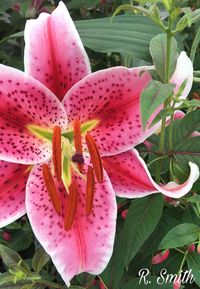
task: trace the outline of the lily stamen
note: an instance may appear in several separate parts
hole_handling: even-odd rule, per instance
[[[90,166],[88,166],[87,175],[86,193],[86,214],[89,215],[91,214],[93,203],[95,188],[95,181],[93,168]]]
[[[69,192],[67,204],[65,209],[64,220],[64,227],[66,231],[69,231],[71,228],[73,224],[75,217],[75,215],[78,203],[78,191],[77,186],[75,182],[72,182],[69,188]]]
[[[73,124],[74,134],[74,144],[76,152],[76,154],[78,154],[82,155],[83,151],[82,143],[81,128],[81,124],[79,120],[74,120]],[[79,171],[82,173],[83,171],[83,163],[77,162],[78,164]]]
[[[52,145],[53,162],[54,168],[54,172],[56,177],[58,181],[61,181],[62,168],[61,157],[62,150],[61,147],[61,128],[59,126],[55,126],[53,130]]]
[[[103,182],[103,167],[101,157],[95,141],[92,136],[88,133],[87,133],[86,137],[85,137],[87,145],[91,158],[91,159],[93,166],[96,177],[98,182],[101,183]]]
[[[55,210],[60,216],[61,213],[61,203],[56,187],[55,183],[53,179],[53,177],[51,173],[48,165],[47,164],[43,164],[42,169],[43,178],[45,183],[45,185],[49,194],[49,196],[51,200]]]

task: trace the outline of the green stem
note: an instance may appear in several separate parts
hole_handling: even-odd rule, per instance
[[[170,69],[171,65],[170,61],[171,51],[172,31],[172,27],[173,25],[171,17],[171,14],[172,10],[171,10],[169,14],[168,28],[167,31],[166,38],[167,36],[166,53],[166,58],[165,77],[165,81],[166,83],[169,82],[170,76]],[[162,120],[161,130],[159,144],[159,153],[162,154],[164,149],[165,137],[166,118],[165,116]],[[160,179],[162,164],[162,160],[161,160],[157,163],[156,172],[156,182],[160,183]],[[168,102],[167,100],[164,104],[164,109],[168,106]],[[172,7],[170,8],[172,9]]]
[[[186,258],[188,254],[188,251],[186,251],[184,255],[183,259],[180,266],[178,273],[180,275],[183,267],[185,263]]]

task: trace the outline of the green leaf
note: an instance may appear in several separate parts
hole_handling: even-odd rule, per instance
[[[76,21],[75,24],[83,42],[84,46],[99,52],[116,52],[128,54],[144,60],[150,61],[149,46],[150,40],[156,35],[162,31],[146,17],[139,15],[125,15],[121,16],[116,16],[110,24],[111,18],[105,18],[90,20],[86,20]]]
[[[161,79],[161,80],[166,81],[166,51],[167,47],[166,36],[165,34],[159,34],[151,40],[150,45],[150,51],[153,61],[154,66],[155,64],[156,70],[157,72]],[[177,43],[175,39],[176,38],[172,38],[171,48],[170,55],[170,77],[171,77],[175,69],[177,61],[178,55],[178,50]]]
[[[141,108],[142,120],[143,128],[145,128],[148,121],[153,112],[167,99],[171,96],[173,92],[174,84],[164,84],[158,81],[154,80],[152,80],[148,85],[142,92],[141,98],[141,102],[140,104]]]
[[[197,136],[190,138],[183,141],[175,145],[172,153],[175,158],[181,166],[188,166],[188,163],[191,162],[196,163],[199,167],[200,165],[200,136]]]
[[[10,249],[14,250],[15,251],[21,251],[27,249],[31,244],[33,239],[33,235],[31,231],[29,229],[28,231],[18,230],[19,231],[15,231],[12,233],[12,237],[10,241],[9,240],[9,245]]]
[[[82,7],[83,6],[89,7],[94,6],[99,4],[101,2],[98,0],[72,0],[68,2],[67,5],[68,9],[78,9]]]
[[[182,142],[190,137],[192,133],[199,129],[200,129],[200,111],[198,110],[196,110],[192,112],[187,114],[184,118],[180,120],[177,126],[175,126],[174,133],[173,144],[181,144]]]
[[[156,227],[162,214],[163,208],[163,199],[161,195],[155,195],[144,198],[133,200],[131,206],[129,207],[128,214],[126,218],[124,230],[125,253],[124,258],[126,267],[139,250],[145,241],[153,231]]]
[[[185,223],[178,225],[168,232],[162,240],[159,246],[159,249],[166,249],[180,247],[193,243],[196,239],[198,239],[200,232],[200,227],[197,226],[193,224],[188,223]]]
[[[32,261],[32,265],[35,272],[39,273],[42,269],[47,263],[50,259],[50,257],[41,246],[39,247],[38,247],[33,257]]]
[[[9,248],[1,244],[0,245],[0,254],[4,263],[5,263],[8,268],[15,269],[18,264],[20,264],[20,268],[21,268],[26,272],[30,272],[29,266],[26,264],[18,254]]]
[[[193,252],[187,255],[187,262],[189,271],[191,269],[195,280],[194,280],[197,285],[200,286],[200,256],[197,252]]]

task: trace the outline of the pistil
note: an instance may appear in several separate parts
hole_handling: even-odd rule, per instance
[[[43,178],[45,183],[45,185],[49,194],[49,196],[52,202],[54,208],[56,212],[60,215],[61,213],[61,203],[54,181],[53,177],[51,173],[48,165],[47,164],[43,164],[42,169]]]
[[[53,130],[52,145],[53,162],[54,168],[54,172],[56,177],[58,181],[61,181],[62,168],[61,157],[62,150],[61,147],[61,128],[59,126],[55,126]]]
[[[95,141],[92,136],[88,133],[87,133],[85,138],[86,140],[87,145],[90,155],[91,159],[95,174],[96,177],[98,182],[101,183],[103,182],[103,167],[100,154],[97,146]]]
[[[77,186],[75,182],[72,182],[69,188],[69,191],[68,198],[65,210],[64,219],[64,227],[66,231],[69,231],[71,228],[73,224],[75,217],[75,215],[78,203],[78,191]]]
[[[93,168],[90,166],[88,166],[87,175],[86,193],[86,215],[90,215],[92,210],[94,196],[95,188],[95,181]]]

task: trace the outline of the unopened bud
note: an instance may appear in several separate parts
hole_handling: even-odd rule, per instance
[[[151,263],[155,265],[155,264],[159,264],[163,262],[168,258],[169,254],[169,249],[168,249],[163,252],[161,252],[155,255],[152,259]]]
[[[3,232],[3,239],[6,241],[10,241],[11,239],[11,234],[7,232]]]
[[[191,244],[189,245],[188,245],[187,249],[189,253],[190,253],[194,252],[196,248],[195,245],[196,244]]]
[[[180,276],[176,278],[173,283],[173,289],[180,289],[181,287],[181,280]]]
[[[128,209],[126,209],[122,211],[121,214],[122,218],[125,219],[126,219],[128,211]]]
[[[103,282],[100,281],[99,285],[100,287],[100,289],[106,289],[106,288],[103,283]]]
[[[200,242],[197,246],[197,251],[200,255]]]

